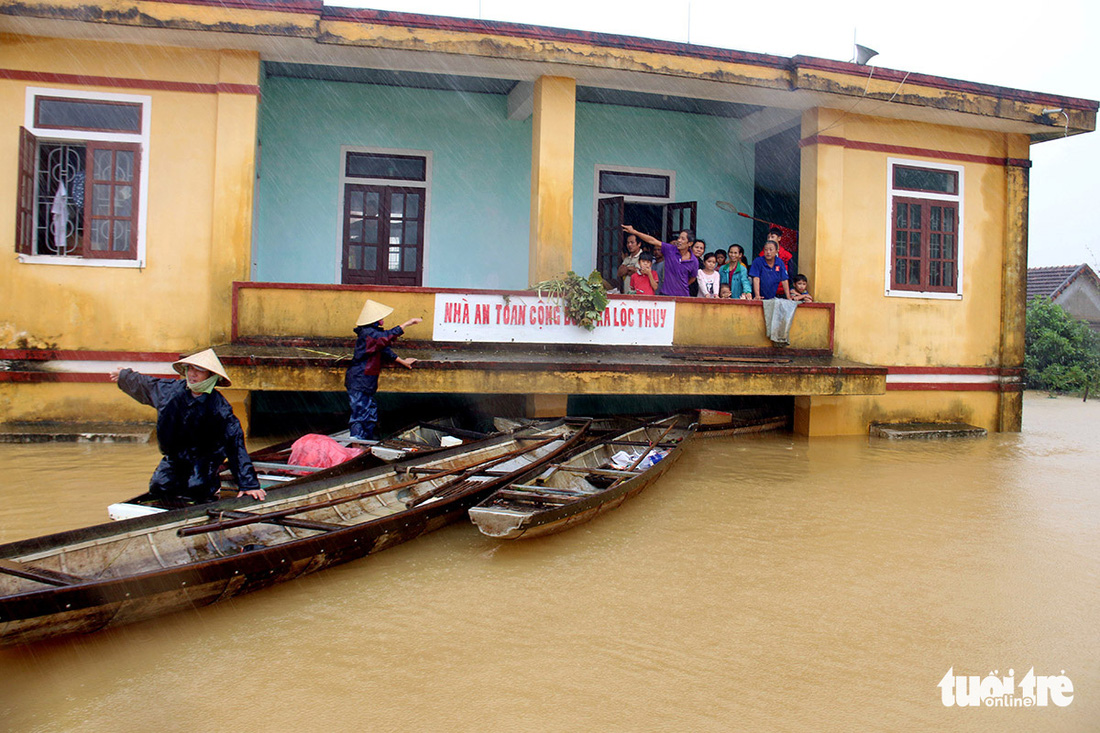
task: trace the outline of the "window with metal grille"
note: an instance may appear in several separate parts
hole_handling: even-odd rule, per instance
[[[142,203],[139,195],[147,101],[97,100],[83,93],[49,90],[48,94],[31,94],[33,129],[21,128],[16,226],[16,251],[35,262],[61,258],[65,261],[98,260],[132,261],[139,259]]]

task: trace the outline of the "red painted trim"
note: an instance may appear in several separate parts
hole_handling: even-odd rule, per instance
[[[461,288],[445,288],[405,286],[358,285],[292,283],[234,281],[234,291],[248,289],[299,290],[364,292],[383,292],[433,294],[452,294],[530,296],[538,294],[533,290],[508,290]],[[691,303],[699,303],[702,299],[691,297],[647,296],[617,294],[608,297],[614,300],[645,300],[672,301]],[[734,299],[720,302],[726,305],[762,307],[760,301]],[[799,308],[826,308],[832,311],[835,305],[831,303],[805,303]]]
[[[235,343],[238,341],[239,329],[239,319],[238,315],[239,307],[239,292],[242,282],[234,281],[231,288],[231,343]]]
[[[792,67],[843,73],[866,77],[873,74],[872,79],[917,85],[952,91],[992,96],[1050,107],[1065,107],[1076,110],[1096,112],[1100,106],[1099,102],[1092,100],[1022,90],[923,74],[876,67],[863,66],[852,63],[805,56],[795,56],[790,59]]]
[[[947,366],[941,367],[897,366],[887,366],[888,374],[931,374],[986,375],[996,376],[1001,374],[1002,370],[996,367],[951,367]]]
[[[37,361],[71,360],[82,361],[110,361],[153,362],[176,362],[182,355],[178,352],[141,352],[119,351],[93,351],[50,349],[0,349],[0,359],[10,360]]]
[[[992,382],[988,383],[886,383],[886,391],[950,391],[954,392],[977,391],[1012,391],[1007,389],[1010,385]]]
[[[106,374],[67,373],[51,372],[0,372],[0,382],[27,383],[61,382],[68,383],[111,383],[110,376]]]
[[[220,83],[201,83],[108,77],[28,71],[8,69],[0,69],[0,79],[79,86],[91,86],[162,91],[200,93],[208,94],[221,93],[243,94],[259,96],[260,90],[258,85]]]
[[[1009,167],[1031,167],[1031,161],[978,155],[933,149],[875,143],[851,140],[845,138],[816,134],[799,140],[799,147],[815,145],[834,145],[848,149],[926,157],[955,161],[977,163]]]

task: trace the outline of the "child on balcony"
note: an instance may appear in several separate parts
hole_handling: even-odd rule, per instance
[[[803,274],[800,273],[795,275],[791,282],[792,286],[792,290],[789,296],[791,300],[801,302],[813,302],[813,298],[808,292],[808,278]]]
[[[643,251],[638,258],[638,270],[629,277],[633,294],[654,296],[659,286],[659,278],[653,267],[653,255]]]
[[[714,253],[707,253],[702,257],[703,267],[697,271],[696,279],[698,286],[697,297],[706,298],[717,298],[719,294],[720,277],[717,271],[717,261]]]

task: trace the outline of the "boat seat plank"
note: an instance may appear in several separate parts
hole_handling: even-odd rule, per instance
[[[573,494],[554,493],[526,490],[520,491],[516,491],[509,489],[501,489],[494,493],[494,499],[519,500],[535,500],[548,501],[560,503],[570,503],[575,500],[579,500],[587,495]]]
[[[445,469],[437,468],[412,466],[408,467],[398,466],[395,471],[400,474],[431,475],[441,473],[445,471]]]
[[[69,586],[89,582],[84,578],[44,568],[29,565],[8,559],[0,559],[0,571],[8,574],[54,586]]]
[[[253,461],[253,467],[259,470],[274,470],[297,471],[313,473],[324,469],[318,467],[304,466],[270,462],[257,462]]]
[[[644,446],[648,447],[650,444],[644,441],[611,440],[607,442],[609,446],[618,446],[622,445],[627,446]],[[654,445],[655,448],[671,449],[679,446],[680,442],[665,442]]]
[[[640,472],[612,469],[594,468],[575,466],[563,466],[558,467],[558,470],[574,473],[588,474],[618,477],[628,477],[638,475]]]
[[[347,528],[345,525],[286,517],[269,519],[263,522],[293,528],[323,531],[333,531]],[[222,518],[239,519],[246,518],[257,518],[262,521],[263,514],[240,511],[210,511],[208,515],[215,519]]]

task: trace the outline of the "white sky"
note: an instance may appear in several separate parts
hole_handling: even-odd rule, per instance
[[[639,0],[325,0],[328,4],[524,23],[660,39],[791,57],[799,54],[845,61],[851,60],[853,31],[861,44],[880,52],[871,62],[875,66],[1094,100],[1100,99],[1100,52],[1100,4],[1092,0],[1070,0],[1040,4],[1020,1],[932,0],[907,5],[871,0],[737,2],[733,0]],[[1087,263],[1100,271],[1100,226],[1087,219],[1100,203],[1100,131],[1032,146],[1029,267]]]

